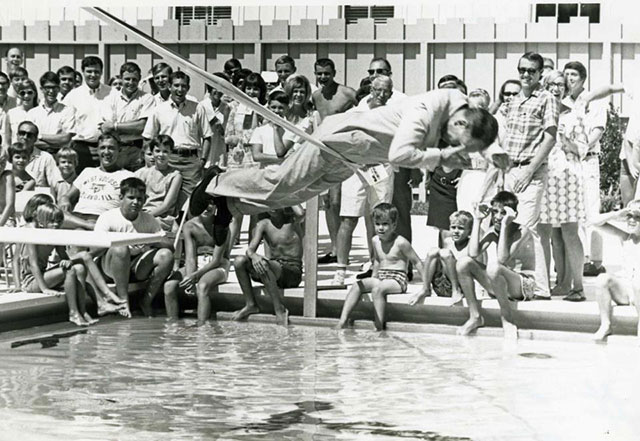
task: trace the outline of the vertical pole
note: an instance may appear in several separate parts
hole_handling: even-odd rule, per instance
[[[305,224],[304,253],[304,290],[303,317],[316,317],[317,297],[317,282],[318,278],[317,269],[318,231],[319,207],[318,196],[308,200],[306,205]]]

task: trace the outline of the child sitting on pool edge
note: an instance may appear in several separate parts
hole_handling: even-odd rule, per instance
[[[612,332],[611,318],[612,314],[612,301],[619,305],[634,305],[640,317],[640,200],[636,199],[628,204],[626,208],[617,211],[601,214],[593,220],[592,225],[617,237],[622,243],[622,270],[616,274],[600,274],[596,280],[596,298],[598,303],[601,319],[601,324],[594,336],[595,341],[604,341]],[[625,230],[609,222],[620,219],[626,219],[627,230]],[[640,320],[637,327],[637,334],[640,338]]]
[[[426,274],[426,278],[424,282],[425,289],[415,294],[408,303],[414,305],[421,303],[425,297],[431,295],[431,284],[434,277],[438,272],[447,278],[451,288],[447,294],[441,293],[436,289],[437,295],[451,295],[451,305],[459,304],[464,298],[458,281],[456,266],[456,262],[460,257],[468,255],[468,247],[473,224],[473,217],[471,213],[461,210],[451,214],[449,218],[449,236],[444,238],[442,248],[434,248],[429,251],[424,263]]]
[[[511,300],[530,300],[536,298],[550,299],[543,254],[539,239],[532,230],[515,222],[518,199],[512,192],[502,191],[492,198],[490,210],[486,205],[479,205],[474,212],[474,220],[469,247],[469,256],[463,256],[457,261],[456,268],[461,287],[469,306],[470,319],[457,331],[462,335],[468,335],[485,324],[476,295],[473,280],[478,281],[480,285],[497,298],[499,304],[504,335],[507,339],[517,339],[517,327],[515,323],[515,313],[510,303]],[[491,213],[491,230],[480,239],[481,221]],[[493,247],[486,266],[476,258],[487,250],[489,246]]]
[[[179,317],[179,297],[183,294],[190,296],[197,295],[197,326],[203,326],[211,316],[211,301],[210,297],[212,288],[227,281],[230,267],[229,256],[229,213],[218,213],[213,196],[205,194],[209,201],[206,209],[199,215],[186,222],[183,229],[185,257],[185,267],[173,273],[164,285],[165,305],[169,319],[176,321]],[[210,253],[202,253],[203,246],[211,249]]]
[[[303,232],[292,208],[285,208],[268,212],[268,217],[258,221],[245,256],[238,256],[234,262],[235,271],[246,302],[245,307],[234,313],[233,320],[241,320],[260,311],[252,289],[251,279],[262,282],[266,291],[271,297],[278,323],[284,326],[288,326],[288,311],[282,301],[281,289],[298,287],[302,279],[302,259],[303,249],[302,242]],[[271,251],[269,259],[263,256],[255,253],[262,239]]]
[[[385,319],[386,297],[389,294],[406,293],[408,285],[407,270],[410,261],[426,280],[422,263],[409,241],[397,234],[396,230],[398,215],[397,207],[387,203],[381,203],[374,208],[372,215],[376,236],[372,239],[373,255],[373,268],[372,277],[363,279],[352,285],[347,295],[337,329],[346,327],[350,314],[359,301],[363,293],[371,292],[373,300],[375,325],[377,330],[384,330],[386,325]]]

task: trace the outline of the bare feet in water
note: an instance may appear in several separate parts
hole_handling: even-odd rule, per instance
[[[69,321],[73,323],[78,326],[88,326],[89,324],[81,315],[76,313],[77,314],[69,314]]]
[[[110,290],[104,293],[108,300],[112,303],[116,305],[123,305],[127,303],[127,300],[121,298],[116,294]]]
[[[502,319],[502,325],[504,333],[504,338],[507,340],[514,341],[518,339],[518,330],[517,326],[513,323],[503,318]]]
[[[103,316],[109,314],[118,312],[122,307],[126,306],[126,302],[125,304],[115,305],[111,303],[105,302],[101,302],[98,306],[97,312],[98,316]]]
[[[140,307],[145,317],[151,317],[153,316],[152,303],[152,298],[147,294],[149,293],[145,293],[141,299],[140,302]]]
[[[473,333],[479,328],[484,326],[484,320],[482,316],[476,318],[471,317],[468,321],[459,328],[457,332],[458,335],[467,336]]]
[[[94,318],[90,316],[86,311],[83,315],[84,320],[90,325],[92,325],[99,322],[99,319]]]
[[[126,305],[122,305],[117,311],[120,315],[126,318],[131,318],[131,314],[129,305],[127,303]]]
[[[237,321],[239,321],[247,319],[250,315],[255,314],[260,312],[258,306],[254,305],[248,305],[239,310],[234,312],[232,316],[232,320]]]
[[[601,325],[600,327],[593,336],[593,340],[597,342],[602,342],[606,341],[607,337],[612,334],[612,331],[610,326]]]
[[[285,308],[282,309],[284,310],[278,311],[276,310],[275,314],[276,314],[277,323],[285,327],[289,326],[289,311]]]

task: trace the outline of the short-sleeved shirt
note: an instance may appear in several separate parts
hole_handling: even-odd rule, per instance
[[[75,134],[75,108],[67,106],[57,101],[52,107],[47,107],[44,102],[28,111],[27,116],[28,120],[32,121],[38,127],[40,135],[55,135],[63,133]]]
[[[535,156],[538,146],[542,142],[545,130],[558,125],[559,111],[559,101],[554,96],[540,86],[533,90],[530,96],[526,97],[521,94],[514,97],[507,107],[506,131],[502,146],[513,162],[522,162],[530,160]]]
[[[150,234],[163,232],[161,226],[158,220],[148,213],[143,211],[138,214],[137,218],[132,221],[124,217],[119,207],[102,212],[98,218],[94,227],[94,231],[130,233],[148,233]],[[138,245],[130,245],[129,248],[131,256],[135,256],[140,254],[150,247],[148,244],[142,244]]]
[[[144,210],[148,211],[156,208],[162,205],[173,182],[180,174],[179,171],[171,168],[166,174],[160,171],[155,167],[145,167],[135,171],[135,176],[139,178],[145,183],[147,199],[144,206]]]
[[[106,121],[114,123],[122,123],[136,121],[141,119],[150,117],[155,107],[155,102],[153,96],[138,89],[130,98],[120,91],[114,91],[107,97],[103,103],[102,112],[102,118]],[[141,139],[143,135],[126,134],[122,134],[118,137],[124,144],[132,141]]]
[[[51,187],[56,189],[64,180],[58,168],[54,157],[50,154],[35,148],[28,163],[25,168],[26,172],[32,176],[36,182],[36,187]]]
[[[249,142],[251,144],[262,144],[262,149],[264,154],[277,155],[275,147],[274,134],[274,128],[272,124],[268,123],[264,125],[256,128],[253,132],[251,138]]]
[[[583,121],[581,121],[584,126],[585,134],[588,136],[593,129],[599,128],[604,129],[607,122],[607,112],[605,100],[598,100],[590,102]],[[573,109],[576,102],[583,96],[587,95],[590,92],[583,90],[574,101],[571,95],[566,96],[561,102],[568,107]],[[588,153],[600,153],[600,142],[598,141],[589,149]]]
[[[119,170],[112,172],[106,172],[98,168],[85,168],[76,179],[73,184],[80,192],[79,200],[73,212],[84,214],[99,215],[108,210],[119,207],[120,184],[122,180],[134,176],[134,173],[127,170]]]
[[[143,132],[143,137],[147,139],[152,139],[160,134],[169,135],[173,140],[176,147],[185,149],[200,149],[202,145],[203,139],[212,137],[212,132],[204,109],[198,102],[187,99],[182,103],[178,105],[172,100],[169,100],[157,106],[150,117],[148,119]]]
[[[76,134],[73,139],[75,140],[89,142],[96,142],[100,134],[98,126],[102,121],[102,106],[104,102],[111,93],[111,87],[101,84],[96,90],[90,89],[84,82],[82,85],[70,91],[63,100],[63,104],[71,106],[75,109],[76,127]]]

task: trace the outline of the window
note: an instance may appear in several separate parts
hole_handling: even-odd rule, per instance
[[[204,20],[207,25],[214,25],[218,23],[218,20],[225,19],[231,19],[231,6],[183,6],[181,7],[175,7],[175,17],[179,22],[180,25],[189,25],[192,20]]]
[[[372,18],[376,24],[382,24],[386,23],[388,18],[393,18],[394,14],[394,6],[350,6],[348,5],[344,7],[344,17],[347,24],[352,24],[357,23],[358,19]]]
[[[537,23],[540,17],[556,17],[558,23],[569,23],[572,16],[573,17],[589,17],[589,23],[600,23],[600,4],[596,3],[540,3],[535,5],[535,19]]]

